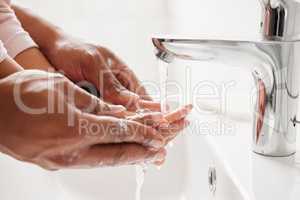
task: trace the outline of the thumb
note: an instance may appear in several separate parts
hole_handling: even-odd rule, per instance
[[[96,86],[105,101],[114,104],[122,105],[131,110],[136,110],[139,99],[138,95],[130,91],[120,83],[111,70],[100,55],[99,55],[93,59],[89,63],[90,68],[84,68],[90,71],[84,71],[84,77],[89,81]]]
[[[98,85],[98,89],[103,92],[103,96],[104,100],[111,103],[125,106],[127,109],[132,110],[137,110],[138,108],[138,103],[140,99],[140,97],[136,94],[130,91],[121,84],[116,78],[110,69],[107,69],[105,73],[105,74],[102,75],[103,77]]]

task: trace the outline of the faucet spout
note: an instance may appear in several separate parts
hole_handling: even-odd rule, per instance
[[[296,147],[296,133],[297,111],[299,98],[299,91],[300,59],[296,52],[300,52],[300,41],[277,41],[263,40],[253,41],[190,39],[152,38],[157,51],[156,56],[160,59],[168,63],[172,62],[176,59],[182,59],[200,61],[210,61],[244,68],[251,72],[255,82],[256,88],[255,106],[253,114],[253,150],[257,153],[268,156],[288,156],[295,153]]]

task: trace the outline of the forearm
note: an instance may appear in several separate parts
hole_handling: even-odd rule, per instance
[[[45,57],[38,48],[30,48],[28,49],[27,49],[22,52],[15,57],[14,60],[25,69],[35,69],[47,71],[54,71],[54,69],[47,59]]]
[[[11,5],[12,9],[14,10],[16,15],[22,24],[23,28],[28,32],[33,39],[39,46],[41,50],[44,54],[47,54],[51,52],[51,49],[55,48],[55,45],[59,40],[64,35],[61,29],[47,21],[38,16],[33,13],[28,9],[15,5]]]

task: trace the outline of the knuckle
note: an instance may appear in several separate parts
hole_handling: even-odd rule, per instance
[[[108,88],[104,91],[104,95],[115,97],[117,97],[122,94],[122,92],[126,91],[126,87],[125,89],[118,81],[114,80],[112,80],[110,84],[110,87],[106,87]]]
[[[114,70],[117,70],[117,74],[121,77],[123,77],[123,79],[125,79],[129,81],[133,79],[134,75],[133,77],[134,72],[129,68],[124,65],[125,66],[121,65],[124,67],[118,67],[120,68]]]
[[[110,59],[112,61],[118,61],[116,55],[108,48],[104,46],[98,45],[97,48],[100,53],[108,60]]]
[[[87,45],[85,48],[85,50],[83,54],[84,58],[84,59],[87,63],[91,65],[91,64],[95,64],[102,60],[102,57],[97,48],[93,45]]]
[[[106,52],[110,52],[110,51],[107,47],[99,45],[97,45],[97,49],[101,52],[108,53]]]
[[[125,65],[123,65],[123,71],[132,78],[133,78],[134,74],[135,74],[133,70]]]
[[[110,105],[106,104],[108,103],[99,103],[98,101],[97,106],[98,104],[97,109],[98,107],[97,113],[106,113],[111,112],[112,109],[111,109]]]

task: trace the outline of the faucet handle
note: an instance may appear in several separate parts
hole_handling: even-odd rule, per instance
[[[281,40],[284,36],[286,30],[285,29],[287,13],[287,9],[280,3],[274,4],[269,0],[261,0],[263,3],[264,9],[263,9],[262,30],[263,36],[269,39]]]
[[[297,18],[297,13],[300,12],[300,0],[260,0],[262,7],[262,23],[261,25],[263,37],[270,40],[279,40],[281,41],[294,39],[300,35],[300,31],[298,27],[300,24],[300,20],[298,16]]]

